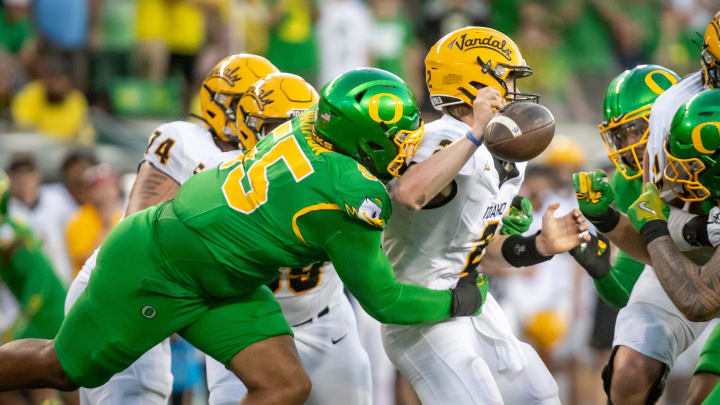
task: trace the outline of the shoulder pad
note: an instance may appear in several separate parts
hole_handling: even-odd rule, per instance
[[[219,150],[214,144],[212,137],[204,128],[197,124],[188,122],[178,121],[161,125],[151,136],[143,160],[150,162],[153,166],[181,184],[193,175],[201,159]]]

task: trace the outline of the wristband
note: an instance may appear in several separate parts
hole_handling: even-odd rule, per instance
[[[666,222],[662,220],[653,220],[646,223],[642,228],[640,232],[647,246],[648,245],[657,238],[670,235]]]
[[[608,207],[608,209],[605,213],[599,214],[589,214],[583,213],[586,219],[587,219],[596,227],[599,232],[603,233],[607,233],[612,231],[616,227],[619,222],[620,218],[620,212],[616,209],[612,207]]]
[[[477,140],[472,134],[470,130],[466,133],[466,137],[472,141],[475,145],[479,147],[482,146],[482,141]]]
[[[554,256],[542,256],[537,250],[536,239],[540,232],[540,230],[532,236],[526,237],[519,235],[510,235],[503,243],[501,249],[502,255],[507,262],[514,267],[520,267],[531,266],[551,259]]]

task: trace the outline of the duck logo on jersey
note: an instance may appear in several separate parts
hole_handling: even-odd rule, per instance
[[[385,224],[385,220],[381,218],[382,210],[382,201],[377,198],[372,198],[366,197],[358,208],[353,207],[345,203],[345,208],[348,214],[357,217],[363,221],[373,226],[382,228]]]

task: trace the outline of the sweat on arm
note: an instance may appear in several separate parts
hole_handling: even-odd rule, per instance
[[[326,251],[340,278],[366,311],[374,318],[383,323],[406,324],[414,324],[426,322],[436,322],[450,317],[451,290],[434,290],[419,286],[402,284],[395,278],[391,264],[381,247],[381,229],[374,229],[350,218],[344,212],[337,210],[329,211],[313,211],[298,218],[298,225],[307,244],[319,246]]]

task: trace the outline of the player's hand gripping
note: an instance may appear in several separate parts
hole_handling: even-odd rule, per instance
[[[597,235],[591,235],[590,241],[583,245],[577,246],[569,251],[570,255],[581,265],[592,278],[597,279],[604,278],[611,271],[609,240],[602,234]]]
[[[573,185],[581,212],[586,215],[600,215],[606,213],[611,205],[614,201],[614,192],[608,180],[607,174],[603,170],[599,169],[593,172],[582,172],[573,174]]]
[[[634,228],[639,231],[648,223],[652,221],[658,220],[666,222],[669,215],[669,206],[659,195],[657,188],[654,183],[648,182],[645,186],[645,190],[638,198],[628,209],[627,214]]]
[[[532,209],[532,205],[529,200],[519,195],[516,195],[513,200],[507,215],[502,218],[502,227],[499,233],[506,235],[516,234],[521,235],[526,232],[527,232],[533,220]]]
[[[544,256],[552,256],[552,255],[566,252],[584,242],[588,242],[591,237],[587,234],[582,234],[589,229],[584,218],[579,209],[574,209],[569,213],[557,219],[554,215],[555,211],[559,208],[560,203],[556,203],[549,206],[543,216],[542,221],[542,231],[537,237],[536,243],[538,253]]]
[[[614,192],[608,180],[607,175],[603,170],[599,169],[593,172],[582,172],[573,174],[573,185],[580,210],[583,214],[599,231],[604,233],[612,231],[618,223],[620,218],[620,212],[610,205],[614,202]]]
[[[473,123],[471,131],[472,136],[480,143],[483,141],[485,129],[488,123],[505,105],[505,101],[500,95],[499,91],[492,87],[484,87],[479,90],[473,102]]]
[[[451,291],[451,306],[450,311],[452,316],[467,316],[476,315],[481,312],[481,306],[485,301],[488,289],[488,283],[484,275],[478,273],[477,269],[473,268],[467,272],[465,276],[461,277],[455,287]]]

